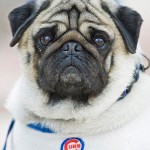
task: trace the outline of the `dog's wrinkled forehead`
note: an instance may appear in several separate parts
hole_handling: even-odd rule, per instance
[[[90,0],[92,1],[86,0],[79,1],[75,0],[57,0],[53,1],[50,1],[50,3],[49,7],[42,12],[37,18],[34,25],[35,30],[33,32],[34,36],[40,29],[41,28],[50,27],[56,25],[58,26],[58,36],[60,35],[67,30],[75,29],[81,32],[83,33],[81,34],[87,34],[84,36],[88,36],[88,31],[89,27],[92,27],[106,32],[110,35],[109,36],[113,38],[113,32],[109,26],[111,24],[110,21],[109,17],[105,12],[102,7],[102,4],[105,5],[103,1],[97,0]],[[42,7],[39,5],[42,5],[42,1],[41,0],[37,2],[37,7]],[[108,1],[112,2],[111,0]],[[114,8],[116,7],[111,7]],[[38,30],[35,29],[37,28]]]
[[[84,18],[90,21],[94,21],[98,23],[100,21],[98,20],[101,15],[99,15],[105,12],[102,7],[103,5],[107,5],[108,6],[110,10],[114,12],[117,7],[116,2],[111,0],[105,0],[105,2],[101,0],[51,0],[49,6],[46,10],[45,12],[46,16],[44,17],[46,21],[49,18],[45,18],[48,17],[53,21],[54,21],[53,18],[57,19],[57,21],[61,21],[63,17],[66,23],[68,20],[68,24],[70,19],[71,25],[76,23],[79,18],[80,20],[81,22],[84,15]],[[38,7],[42,7],[41,6],[39,6],[43,4],[43,0],[39,0],[36,5],[37,5],[37,9],[39,9]],[[82,13],[83,17],[82,15],[81,19],[80,19],[79,13]],[[67,14],[69,15],[67,19]],[[44,14],[43,12],[42,16]]]
[[[58,6],[60,7],[61,6],[65,8],[69,8],[68,9],[72,7],[72,6],[76,6],[81,12],[83,9],[87,9],[85,8],[90,5],[90,6],[95,8],[95,9],[99,10],[102,5],[105,4],[111,8],[113,12],[113,10],[115,11],[116,6],[117,8],[117,1],[115,0],[49,0],[50,2],[50,6],[51,4],[50,8],[56,8]],[[40,7],[43,2],[43,0],[37,0],[36,5],[37,3],[37,7]]]

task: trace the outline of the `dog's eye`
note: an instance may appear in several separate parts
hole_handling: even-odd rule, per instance
[[[46,46],[48,46],[52,41],[52,37],[49,35],[45,35],[41,36],[39,40],[40,40],[41,45]]]
[[[103,47],[105,44],[105,40],[101,37],[96,37],[94,40],[95,43],[97,47]]]
[[[107,39],[104,35],[98,34],[96,34],[93,39],[94,45],[99,48],[104,48],[107,43]]]

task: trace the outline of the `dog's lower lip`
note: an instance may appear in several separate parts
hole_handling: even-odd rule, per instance
[[[61,82],[69,84],[73,84],[80,83],[82,79],[81,80],[81,75],[79,69],[77,69],[77,68],[73,66],[68,66],[70,67],[65,68],[63,72],[62,73],[60,78]]]

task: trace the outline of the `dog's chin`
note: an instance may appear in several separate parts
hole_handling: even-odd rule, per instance
[[[60,77],[60,81],[64,87],[67,86],[65,87],[71,86],[71,87],[76,85],[80,85],[82,80],[82,77],[80,73],[79,69],[74,66],[70,66],[66,68],[65,68]]]
[[[80,95],[81,94],[82,84],[83,86],[82,80],[82,76],[80,72],[77,68],[73,66],[68,66],[70,67],[65,68],[63,72],[61,73],[60,78],[58,82],[58,86],[57,91],[59,91],[58,93],[68,96]]]
[[[51,94],[50,101],[57,102],[60,100],[67,99],[71,99],[75,101],[76,102],[82,103],[86,103],[88,101],[88,97],[89,97],[88,93],[85,93],[85,85],[83,79],[82,74],[79,69],[74,66],[70,66],[66,68],[65,68],[60,75],[59,79],[57,83],[57,89],[55,89],[55,92],[51,92]]]

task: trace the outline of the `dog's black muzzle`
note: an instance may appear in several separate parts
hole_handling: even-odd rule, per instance
[[[67,41],[60,46],[59,48],[48,55],[45,60],[42,61],[39,71],[38,81],[39,85],[43,90],[51,95],[50,102],[51,100],[54,102],[58,102],[58,100],[62,100],[68,98],[78,101],[81,103],[83,102],[87,102],[89,97],[98,95],[105,85],[103,85],[103,82],[101,76],[102,69],[101,71],[99,63],[98,61],[90,51],[82,45],[79,41],[71,40],[72,41]]]

